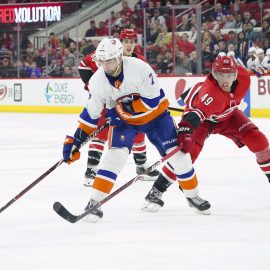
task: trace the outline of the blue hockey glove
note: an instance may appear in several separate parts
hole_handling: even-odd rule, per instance
[[[79,149],[82,143],[86,140],[88,136],[82,129],[78,128],[75,133],[74,136],[75,137],[69,136],[67,135],[64,142],[63,151],[63,161],[69,164],[79,159],[80,158],[80,154]]]
[[[113,109],[108,109],[107,112],[106,117],[110,123],[111,126],[117,126],[125,123],[125,121],[120,117],[115,108],[111,108]]]

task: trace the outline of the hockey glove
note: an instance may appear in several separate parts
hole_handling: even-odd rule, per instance
[[[125,123],[125,121],[120,117],[115,108],[111,108],[113,109],[108,109],[105,117],[107,118],[111,126],[117,126]]]
[[[134,110],[132,100],[131,102],[123,103],[124,102],[121,103],[124,110],[130,114],[134,114],[136,112]]]
[[[64,142],[63,151],[63,161],[69,164],[79,159],[80,158],[80,154],[79,149],[82,143],[86,140],[88,135],[81,129],[79,128],[75,131],[74,137],[70,136],[67,135]]]
[[[188,122],[183,121],[179,123],[178,127],[179,127],[177,132],[178,134],[178,145],[182,147],[181,151],[185,153],[189,153],[191,150],[194,144],[194,139],[193,141],[194,133],[194,129],[192,125]]]

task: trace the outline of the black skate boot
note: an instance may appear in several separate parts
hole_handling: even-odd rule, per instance
[[[150,212],[157,212],[162,206],[163,208],[164,203],[161,198],[163,193],[159,191],[154,187],[152,187],[152,188],[145,198],[145,203],[143,207],[142,208],[143,211]]]
[[[160,173],[158,170],[154,170],[150,172],[145,174],[146,168],[145,164],[140,166],[136,166],[136,173],[138,174],[142,174],[143,178],[140,180],[145,181],[155,181],[158,177]]]
[[[84,186],[89,187],[91,187],[96,175],[96,172],[91,168],[87,168],[87,169],[84,176],[85,178]]]
[[[84,216],[84,221],[91,222],[96,222],[102,218],[103,217],[103,213],[100,206],[99,202],[96,201],[92,199],[91,198],[87,205],[85,209],[85,211],[88,211],[89,213],[85,218]]]
[[[204,215],[208,215],[210,214],[210,210],[209,210],[211,206],[209,202],[201,198],[197,195],[196,197],[192,198],[186,198],[190,207],[194,208],[196,212]]]

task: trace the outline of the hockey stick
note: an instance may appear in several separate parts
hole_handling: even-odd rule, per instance
[[[168,107],[169,110],[174,111],[180,112],[184,112],[184,109],[171,107]]]
[[[2,212],[17,200],[27,192],[31,189],[48,175],[52,172],[64,162],[64,160],[62,159],[59,161],[50,168],[33,182],[24,189],[6,204],[0,209],[0,213]],[[107,122],[90,135],[86,140],[86,141],[81,144],[81,146],[73,151],[74,152],[78,150],[83,146],[86,144],[100,132],[104,129],[110,124]]]
[[[142,174],[139,174],[133,178],[113,192],[100,201],[99,204],[88,210],[79,215],[74,215],[67,210],[60,202],[55,202],[53,206],[54,211],[60,216],[64,219],[71,223],[75,223],[77,222],[86,216],[94,209],[95,209],[104,204],[111,199],[124,190],[135,182],[141,179],[142,175]],[[182,146],[179,146],[173,150],[165,156],[160,159],[160,160],[156,162],[151,166],[147,168],[143,174],[146,174],[152,171],[153,170],[162,163],[167,160],[179,151],[180,151],[181,147]]]

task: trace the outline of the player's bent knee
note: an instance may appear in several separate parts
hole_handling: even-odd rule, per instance
[[[124,147],[122,148],[110,148],[107,152],[105,157],[101,162],[99,169],[111,171],[115,173],[115,174],[119,174],[120,172],[124,167],[127,161],[129,155],[129,151],[128,148]]]
[[[191,170],[192,168],[192,163],[191,159],[190,154],[186,154],[180,151],[179,151],[171,157],[169,161],[172,166],[177,174],[182,173],[180,174],[185,173]],[[171,149],[167,152],[169,152],[173,149]]]
[[[260,130],[256,128],[257,129],[250,129],[242,138],[242,142],[254,153],[259,152],[268,147],[269,145],[268,139],[266,137]]]

